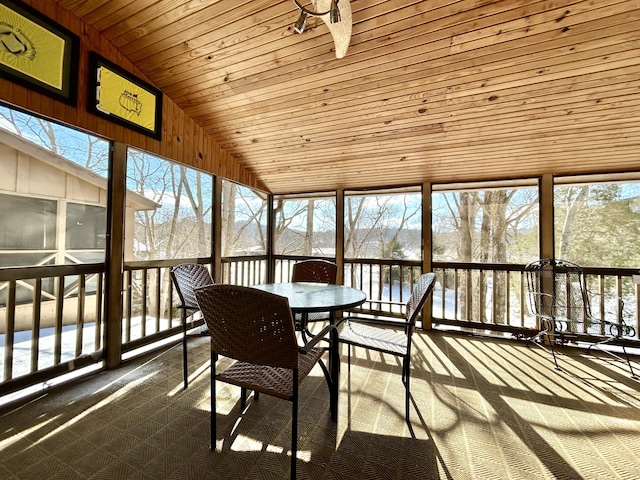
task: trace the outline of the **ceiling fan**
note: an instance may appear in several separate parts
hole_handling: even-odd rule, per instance
[[[313,0],[313,10],[304,6],[297,0],[293,0],[295,4],[301,13],[294,27],[294,31],[301,34],[305,31],[307,16],[317,17],[321,18],[328,28],[334,40],[336,58],[343,58],[346,54],[350,41],[352,30],[352,16],[350,2],[349,0]]]

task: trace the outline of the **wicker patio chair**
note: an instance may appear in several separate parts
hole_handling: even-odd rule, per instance
[[[317,347],[317,343],[329,334],[336,326],[328,325],[308,343],[302,347],[298,345],[289,303],[287,298],[253,288],[230,285],[214,285],[196,290],[196,296],[211,334],[212,357],[211,364],[211,449],[215,448],[216,430],[216,380],[241,387],[241,407],[244,411],[247,390],[254,390],[254,401],[258,398],[256,393],[262,393],[292,402],[291,478],[295,478],[297,447],[298,387],[320,359],[326,349]],[[236,360],[232,365],[219,374],[216,368],[219,355]],[[331,402],[337,394],[337,384],[334,388],[327,377]]]
[[[427,273],[421,275],[413,289],[405,308],[405,319],[401,321],[356,317],[346,317],[339,335],[339,341],[348,345],[348,364],[350,370],[351,360],[351,350],[352,346],[364,348],[394,355],[402,358],[402,380],[405,386],[405,418],[408,425],[410,425],[410,368],[412,337],[415,328],[415,324],[425,302],[435,285],[436,277],[434,273]]]
[[[291,279],[292,282],[306,282],[336,284],[337,276],[337,265],[330,261],[319,259],[310,259],[295,263],[293,267]],[[330,320],[330,313],[318,312],[316,313],[296,314],[294,318],[296,325],[296,329],[301,331],[305,334],[313,335],[308,329],[309,322],[318,322]]]
[[[175,266],[171,269],[170,275],[181,302],[180,308],[183,330],[183,366],[184,390],[188,387],[187,340],[187,319],[200,311],[195,295],[194,290],[197,288],[214,284],[213,280],[206,266],[198,264],[186,263]]]
[[[539,332],[529,339],[537,345],[551,352],[556,370],[561,370],[558,363],[555,345],[564,343],[568,341],[581,339],[591,343],[587,351],[594,347],[615,358],[627,363],[633,378],[637,378],[629,359],[624,344],[621,347],[625,358],[608,349],[602,349],[604,345],[624,336],[635,336],[635,329],[623,322],[623,299],[618,299],[618,311],[612,315],[618,317],[614,320],[596,318],[591,313],[591,297],[598,295],[587,290],[582,267],[566,260],[545,258],[529,263],[525,268],[530,312],[538,319]]]

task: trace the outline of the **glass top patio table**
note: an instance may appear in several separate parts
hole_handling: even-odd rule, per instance
[[[332,312],[339,310],[347,310],[362,304],[366,301],[366,295],[363,291],[350,287],[332,284],[308,282],[289,282],[287,283],[275,283],[255,285],[251,287],[289,298],[288,299],[290,307],[293,313]]]

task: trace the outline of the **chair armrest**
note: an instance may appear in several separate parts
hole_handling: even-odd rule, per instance
[[[615,297],[616,301],[617,299],[618,309],[617,314],[619,319],[624,323],[624,301],[622,297]],[[593,297],[598,297],[601,299],[600,302],[604,302],[605,297],[602,293],[589,290],[586,290],[587,298],[591,299]],[[609,314],[613,313],[610,308],[609,311],[605,310],[605,314]]]
[[[312,337],[304,346],[300,347],[300,353],[306,354],[322,340],[326,340],[326,336],[333,330],[337,328],[336,325],[330,325],[332,324],[326,326],[317,334]]]
[[[200,307],[196,305],[195,306],[191,305],[186,305],[182,304],[176,307],[176,308],[184,310],[192,310],[196,311],[200,310]]]
[[[636,337],[636,331],[635,327],[627,322],[624,317],[624,301],[622,297],[615,297],[618,305],[618,312],[612,312],[611,309],[604,311],[605,317],[611,316],[615,316],[616,320],[599,319],[599,321],[605,325],[608,329],[609,334],[615,337],[626,336]],[[587,290],[587,294],[590,299],[593,296],[597,296],[601,298],[600,302],[604,302],[605,295],[598,292],[594,292]]]
[[[410,322],[399,320],[391,320],[372,318],[353,316],[345,317],[339,322],[339,324],[346,321],[349,322],[354,321],[360,323],[365,323],[385,326],[406,328],[410,323]]]

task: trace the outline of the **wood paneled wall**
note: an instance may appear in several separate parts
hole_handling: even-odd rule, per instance
[[[255,175],[227,153],[172,101],[165,95],[163,99],[162,126],[162,140],[158,141],[88,112],[87,107],[89,68],[89,52],[93,50],[130,72],[150,83],[146,77],[112,45],[101,37],[97,32],[54,2],[43,0],[26,0],[25,2],[66,28],[80,36],[80,50],[77,106],[73,107],[28,89],[19,84],[0,78],[0,100],[12,105],[96,134],[111,140],[118,141],[163,157],[174,160],[257,189],[267,191],[266,187],[257,179]]]

